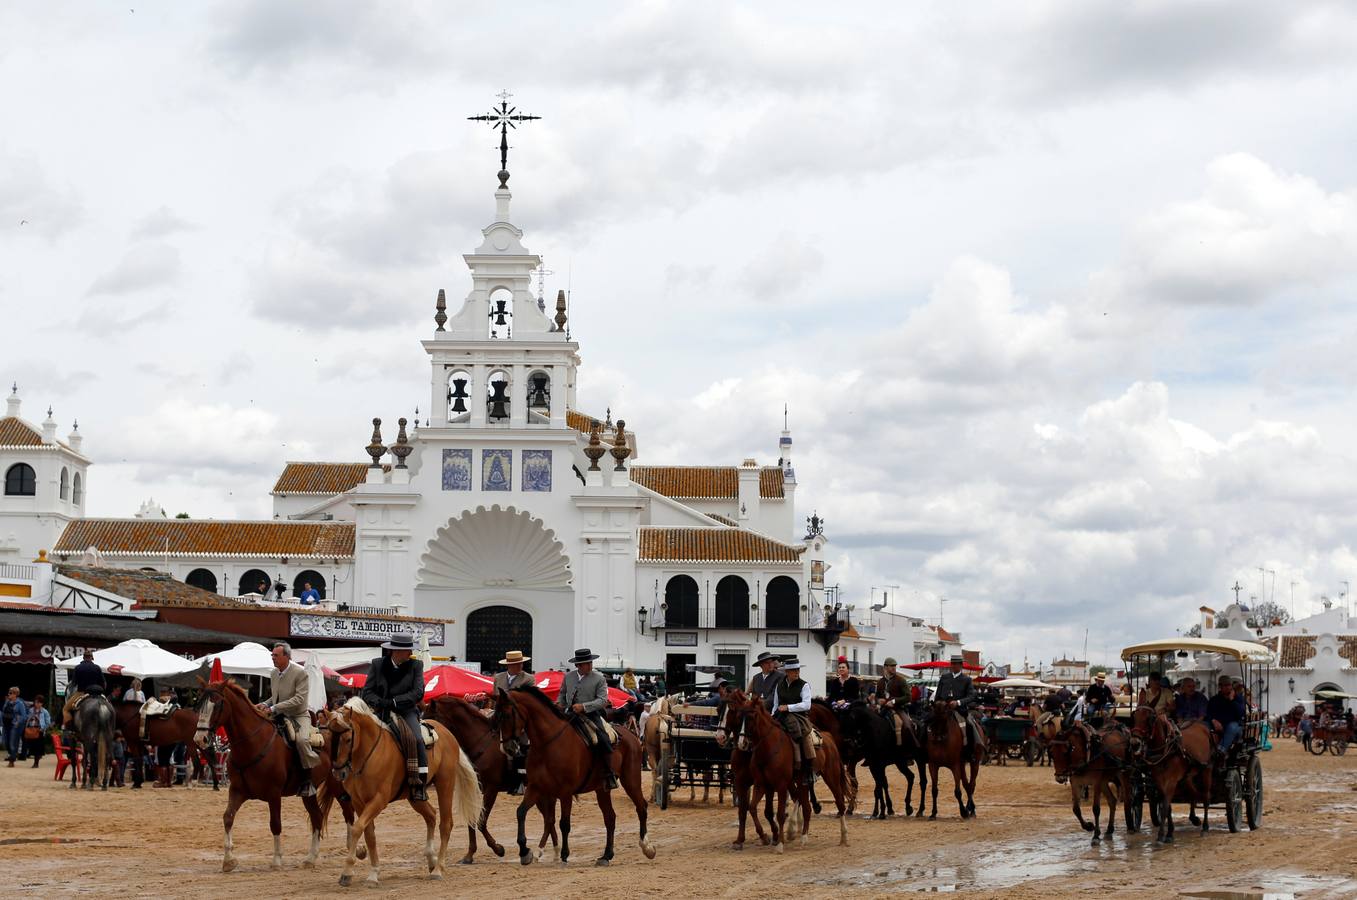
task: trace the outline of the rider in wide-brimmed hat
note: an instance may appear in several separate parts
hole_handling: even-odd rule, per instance
[[[423,700],[424,688],[423,664],[414,654],[414,635],[401,632],[382,644],[383,655],[371,661],[368,674],[361,695],[362,699],[384,721],[390,714],[405,721],[413,738],[417,762],[416,772],[409,777],[410,795],[413,800],[427,800],[428,761],[420,726],[419,703]]]
[[[933,695],[933,700],[945,702],[953,713],[967,738],[967,746],[985,746],[985,741],[983,732],[970,713],[981,700],[971,678],[964,673],[964,656],[955,653],[949,660],[949,670],[942,673]],[[930,719],[932,715],[931,706],[926,714],[925,719]]]
[[[747,694],[752,697],[757,697],[763,701],[769,712],[775,710],[777,685],[785,678],[785,674],[777,669],[778,655],[764,650],[755,659],[760,671],[752,677],[748,687]]]
[[[499,664],[505,666],[505,670],[497,673],[494,677],[495,694],[501,689],[506,691],[532,684],[534,679],[531,674],[525,671],[525,664],[531,661],[531,657],[526,655],[521,650],[512,650],[507,652],[505,657],[499,660]]]
[[[809,783],[813,776],[815,753],[811,728],[808,717],[812,701],[812,692],[809,684],[800,678],[801,665],[796,656],[782,659],[782,668],[785,678],[777,684],[775,718],[787,732],[799,753],[803,778]]]
[[[881,712],[893,726],[897,745],[902,744],[902,731],[903,717],[906,713],[904,708],[909,702],[908,682],[897,670],[897,660],[893,657],[887,657],[883,662],[883,673],[878,681],[876,691],[876,702]]]
[[[613,768],[611,758],[613,748],[602,715],[609,705],[606,680],[603,675],[593,669],[593,661],[600,657],[586,648],[576,649],[574,657],[567,661],[576,667],[575,671],[569,672],[565,675],[558,698],[558,706],[569,716],[585,717],[592,722],[597,736],[594,748],[600,755],[606,769],[607,785],[610,790],[618,787],[617,775]]]

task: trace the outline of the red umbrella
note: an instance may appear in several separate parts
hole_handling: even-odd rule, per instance
[[[903,668],[916,671],[942,669],[946,669],[950,668],[950,663],[946,661],[931,661],[905,665]],[[963,664],[963,670],[978,671],[983,671],[983,667],[978,665],[968,664]]]
[[[565,675],[562,671],[549,671],[534,673],[535,685],[553,700],[558,698]],[[608,696],[610,705],[615,708],[619,708],[634,699],[632,695],[620,689],[608,687]]]
[[[350,688],[362,688],[366,682],[367,674],[359,673],[340,674],[337,679],[340,685]]]
[[[441,696],[463,697],[469,694],[487,693],[493,691],[493,678],[455,666],[445,664],[434,666],[425,671],[425,701]]]

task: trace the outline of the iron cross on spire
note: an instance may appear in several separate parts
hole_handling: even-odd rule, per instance
[[[1231,589],[1235,592],[1236,596],[1236,606],[1238,603],[1239,595],[1243,588],[1237,580],[1235,584]]]
[[[501,189],[507,189],[509,174],[507,167],[507,152],[509,148],[507,140],[507,129],[516,128],[518,123],[539,120],[540,116],[522,114],[508,104],[508,99],[513,95],[506,90],[499,93],[500,104],[487,114],[468,117],[470,121],[488,122],[493,129],[498,129],[501,134],[500,150],[501,160],[501,169],[498,174]]]

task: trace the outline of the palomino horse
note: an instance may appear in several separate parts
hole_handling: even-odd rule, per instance
[[[737,735],[737,748],[749,750],[750,755],[749,770],[753,788],[753,806],[761,796],[764,802],[764,816],[771,828],[774,848],[781,854],[785,840],[794,839],[799,831],[803,844],[809,829],[811,809],[808,789],[799,779],[799,772],[793,771],[794,745],[785,730],[776,723],[758,698],[748,698],[738,689],[728,699],[724,729],[728,734]],[[816,756],[815,765],[834,797],[840,829],[840,846],[847,843],[845,816],[848,787],[846,773],[833,738],[828,735],[821,735],[821,744]],[[738,834],[734,846],[738,849],[743,846],[748,805],[741,803]],[[789,792],[792,796],[792,823],[787,825],[787,801]],[[773,814],[773,797],[779,802],[776,819]]]
[[[1098,844],[1103,835],[1100,831],[1101,800],[1104,793],[1110,802],[1105,836],[1109,838],[1113,835],[1118,795],[1129,798],[1130,792],[1126,767],[1130,762],[1130,735],[1123,726],[1113,724],[1095,734],[1094,729],[1085,723],[1077,721],[1062,731],[1048,744],[1055,776],[1068,779],[1071,789],[1073,811],[1082,828],[1092,832],[1091,843]],[[1092,798],[1093,823],[1085,821],[1079,797],[1086,786]]]
[[[978,743],[970,748],[970,759],[966,760],[967,750],[965,733],[945,701],[936,701],[932,704],[931,717],[927,725],[925,742],[929,773],[932,780],[932,809],[929,818],[934,820],[937,814],[938,770],[940,766],[951,770],[954,780],[954,793],[963,819],[975,815],[974,790],[983,749]],[[963,787],[966,793],[966,801],[961,800]],[[968,778],[965,770],[968,762],[970,771]]]
[[[431,719],[444,725],[456,738],[463,752],[470,760],[475,768],[482,792],[482,811],[478,824],[467,823],[469,846],[465,855],[459,862],[471,865],[477,848],[476,835],[478,828],[490,850],[502,858],[506,851],[489,833],[487,823],[496,800],[508,781],[508,768],[511,762],[505,755],[494,728],[489,719],[474,705],[461,698],[441,695],[431,703],[426,711]],[[549,837],[554,847],[559,847],[559,838],[554,827],[545,828],[539,844],[539,859]]]
[[[100,783],[101,790],[107,790],[113,762],[112,755],[115,715],[111,702],[103,694],[88,694],[73,710],[72,729],[83,748],[86,763],[85,788],[92,790],[96,781]],[[81,773],[78,766],[73,766],[70,788],[75,789]]]
[[[536,805],[550,828],[554,820],[556,800],[560,802],[561,863],[568,863],[571,808],[575,795],[593,789],[606,826],[606,848],[595,865],[609,865],[613,857],[616,815],[601,762],[563,712],[535,686],[527,685],[508,692],[498,691],[494,721],[506,754],[514,757],[520,733],[527,732],[530,742],[527,757],[527,786],[517,812],[520,861],[524,866],[533,862],[525,837],[526,812]],[[636,808],[639,824],[639,845],[646,858],[653,859],[657,850],[647,839],[647,803],[641,787],[641,743],[634,733],[622,727],[612,750],[611,761],[622,787]]]
[[[177,708],[167,717],[153,717],[147,721],[147,739],[143,742],[141,735],[140,703],[119,703],[115,708],[116,726],[123,734],[127,750],[127,759],[141,759],[145,755],[148,745],[158,747],[194,741],[203,712],[188,708]],[[218,789],[216,770],[209,757],[209,764],[214,790]],[[209,754],[213,753],[211,741],[205,749]],[[204,706],[209,702],[206,695],[203,701]]]
[[[1212,791],[1211,736],[1204,722],[1194,721],[1178,725],[1148,706],[1138,706],[1132,715],[1132,734],[1140,740],[1138,756],[1142,764],[1149,766],[1157,793],[1149,802],[1159,804],[1159,828],[1156,839],[1164,843],[1173,843],[1172,804],[1177,793],[1185,795],[1190,801],[1202,803],[1201,832],[1209,830],[1209,803]]]
[[[453,823],[453,803],[468,825],[481,821],[482,799],[474,767],[450,731],[436,722],[428,723],[435,733],[435,742],[428,749],[428,782],[438,793],[438,812],[429,801],[410,798],[408,792],[407,756],[405,750],[362,699],[355,697],[329,716],[327,724],[331,737],[335,774],[351,798],[355,809],[354,833],[364,835],[371,870],[366,882],[379,884],[379,863],[374,820],[392,801],[404,795],[426,823],[425,858],[431,880],[443,878],[445,856]],[[349,886],[358,857],[354,840],[339,881],[341,886]],[[434,836],[435,824],[440,832],[440,843],[435,851]],[[423,740],[422,734],[415,734],[413,740]]]
[[[219,728],[224,729],[233,748],[228,761],[229,784],[228,801],[223,817],[224,831],[223,872],[232,872],[238,864],[233,852],[232,831],[237,810],[248,800],[260,800],[268,804],[274,845],[271,868],[277,870],[282,868],[281,803],[283,797],[297,794],[307,777],[328,796],[339,795],[346,821],[352,822],[352,809],[336,783],[332,783],[329,756],[325,750],[318,751],[321,760],[309,773],[301,767],[296,751],[280,738],[275,722],[252,704],[243,688],[228,680],[205,682],[199,680],[207,695],[204,713],[199,720],[195,740],[201,748]],[[318,796],[301,797],[311,825],[310,849],[302,864],[307,868],[314,867],[326,818]],[[325,792],[327,782],[332,793]]]

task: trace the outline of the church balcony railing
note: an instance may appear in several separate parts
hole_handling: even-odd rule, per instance
[[[717,630],[795,631],[823,627],[823,615],[816,619],[810,610],[788,611],[782,615],[769,616],[768,611],[760,605],[749,609],[747,618],[733,611],[724,609],[719,612],[715,607],[709,606],[698,609],[695,616],[687,616],[658,621],[649,622],[647,626],[657,631],[662,629],[679,630]]]

